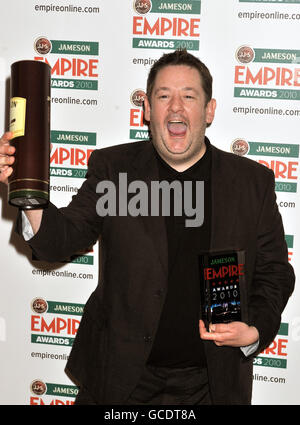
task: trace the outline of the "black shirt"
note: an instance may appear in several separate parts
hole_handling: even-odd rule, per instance
[[[200,287],[198,258],[199,252],[209,250],[211,217],[211,184],[210,180],[211,160],[211,149],[208,143],[206,152],[200,160],[184,172],[178,172],[171,167],[157,155],[160,182],[165,179],[169,182],[179,180],[183,186],[186,181],[193,181],[193,200],[195,201],[196,191],[196,181],[204,181],[204,223],[198,227],[185,227],[186,216],[174,216],[172,209],[170,215],[165,217],[168,243],[168,265],[169,269],[167,294],[158,329],[150,355],[147,363],[155,366],[178,367],[198,366],[204,367],[206,363],[203,343],[199,334],[200,296]]]

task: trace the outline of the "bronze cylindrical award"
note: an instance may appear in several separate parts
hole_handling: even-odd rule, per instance
[[[13,172],[9,179],[8,196],[9,203],[22,209],[31,209],[44,208],[49,203],[50,135],[50,101],[51,69],[49,65],[43,62],[26,60],[13,63],[11,67],[11,87],[10,110],[10,120],[9,131],[13,132],[13,138],[10,143],[16,148],[15,161],[13,165]]]

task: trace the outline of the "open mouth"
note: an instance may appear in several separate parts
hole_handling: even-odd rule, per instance
[[[187,125],[185,122],[178,120],[169,120],[167,123],[167,128],[171,136],[176,137],[184,137],[186,133],[187,129]]]

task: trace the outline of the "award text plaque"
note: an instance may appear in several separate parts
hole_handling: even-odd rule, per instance
[[[235,251],[233,250],[228,252],[203,254],[199,256],[200,290],[201,288],[201,317],[204,321],[208,329],[209,323],[226,323],[234,321],[245,321],[245,281],[245,255],[244,251]]]

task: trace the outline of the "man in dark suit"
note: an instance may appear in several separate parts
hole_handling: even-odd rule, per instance
[[[145,118],[150,124],[151,142],[138,142],[97,150],[91,155],[87,179],[68,207],[59,209],[51,204],[43,211],[31,211],[19,215],[17,228],[20,234],[28,219],[34,235],[26,237],[36,256],[47,261],[62,260],[96,242],[101,234],[100,283],[87,302],[67,366],[68,372],[80,386],[77,404],[251,404],[253,357],[271,343],[279,328],[282,312],[294,287],[294,272],[289,264],[281,217],[277,209],[273,172],[253,161],[224,152],[211,145],[205,135],[206,127],[213,122],[216,104],[212,96],[212,79],[205,65],[187,52],[178,51],[162,57],[152,68],[149,75],[145,103]],[[197,197],[197,182],[204,181],[204,220],[201,226],[187,226],[185,210],[180,216],[171,208],[169,214],[113,214],[105,216],[104,202],[99,206],[103,187],[98,183],[109,182],[119,191],[120,174],[125,175],[128,183],[143,182],[148,189],[154,181],[192,183],[192,194]],[[245,320],[211,325],[208,332],[200,316],[199,254],[205,252],[233,252],[245,252]],[[6,134],[1,140],[1,180],[5,182],[11,171],[13,149],[9,148],[10,135]],[[128,199],[133,200],[132,193],[127,192]],[[122,201],[117,199],[117,210]]]

